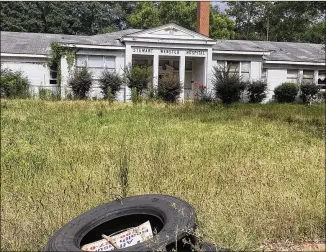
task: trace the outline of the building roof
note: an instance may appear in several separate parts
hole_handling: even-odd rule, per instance
[[[323,44],[300,43],[286,42],[259,41],[233,40],[218,40],[215,46],[213,46],[213,50],[222,51],[233,51],[270,52],[270,54],[264,56],[264,60],[275,61],[279,61],[312,62],[325,62],[325,52]]]
[[[49,53],[52,43],[57,42],[72,44],[95,45],[117,46],[118,47],[125,46],[121,43],[120,39],[124,36],[141,31],[140,29],[129,29],[125,30],[104,34],[89,36],[70,35],[58,34],[35,33],[17,32],[11,32],[1,31],[1,53],[22,54],[29,54],[46,55]],[[323,44],[297,43],[283,42],[256,41],[238,40],[217,40],[213,48],[214,51],[231,51],[254,52],[268,52],[271,54],[263,56],[265,60],[275,61],[316,62],[325,62],[325,52]]]
[[[52,43],[57,42],[71,44],[98,45],[122,46],[124,45],[118,40],[123,36],[136,32],[141,31],[138,29],[129,29],[121,31],[98,35],[88,36],[69,35],[61,34],[32,33],[22,32],[11,32],[1,31],[1,53],[26,54],[33,54],[44,55],[48,54]]]

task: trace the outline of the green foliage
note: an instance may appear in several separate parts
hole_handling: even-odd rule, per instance
[[[237,39],[254,40],[282,41],[287,42],[299,42],[322,43],[325,41],[325,2],[297,2],[293,1],[269,2],[235,2],[229,1],[228,4],[229,7],[226,11],[228,15],[235,18]]]
[[[182,85],[181,84],[177,75],[172,73],[165,75],[159,79],[158,84],[158,96],[167,102],[176,102],[181,92]]]
[[[134,87],[132,88],[131,89],[131,99],[132,103],[136,104],[140,102],[141,100],[140,96],[138,94],[137,89],[138,88]]]
[[[130,26],[134,28],[147,29],[160,25],[170,23],[175,23],[190,30],[197,31],[197,2],[179,1],[180,2],[163,1],[155,3],[151,2],[138,2],[135,12],[129,16],[128,21]],[[235,37],[234,26],[234,22],[230,18],[225,15],[220,13],[215,9],[211,7],[210,14],[210,27],[209,29],[210,37],[216,39],[231,39]]]
[[[124,81],[130,89],[135,88],[136,88],[138,96],[142,94],[144,90],[148,88],[148,84],[150,81],[152,71],[150,67],[144,66],[135,65],[133,66],[130,65],[125,68],[124,69],[123,78],[124,76]]]
[[[249,102],[254,103],[259,103],[263,101],[263,100],[266,96],[267,87],[267,83],[265,81],[257,80],[258,81],[253,81],[253,82],[248,84],[247,87],[247,91],[249,99]]]
[[[101,74],[101,76],[99,80],[100,86],[102,93],[103,94],[105,99],[107,99],[111,97],[115,98],[117,92],[120,91],[121,85],[123,84],[123,80],[122,79],[118,73],[109,71],[110,70],[105,69]],[[110,89],[110,92],[107,92],[109,91]]]
[[[304,103],[313,101],[316,97],[319,91],[319,87],[315,84],[311,83],[304,83],[300,85],[300,97]]]
[[[275,88],[274,91],[276,101],[282,103],[287,102],[289,103],[294,102],[299,90],[299,86],[297,84],[293,83],[289,83],[285,82],[287,83],[283,83]]]
[[[91,72],[89,72],[88,68],[84,67],[80,69],[76,68],[73,74],[70,78],[68,82],[68,85],[72,90],[74,97],[78,99],[85,99],[91,87],[92,83],[92,76]]]
[[[235,25],[234,21],[224,14],[222,14],[215,10],[211,6],[210,15],[210,19],[209,34],[210,38],[217,39],[234,39],[236,35],[235,30]]]
[[[40,88],[39,91],[39,98],[42,100],[56,100],[57,98],[57,93],[56,95],[53,91],[46,88]]]
[[[112,91],[110,87],[108,87],[107,90],[107,99],[110,105],[111,104],[112,104],[115,98],[115,96],[113,96]]]
[[[24,76],[22,72],[18,71],[13,71],[10,69],[1,67],[0,84],[0,93],[1,97],[6,98],[26,98],[30,96],[29,89],[30,82],[27,77]]]
[[[134,28],[145,29],[146,29],[160,25],[161,23],[159,19],[159,16],[157,8],[154,8],[153,3],[154,2],[138,2],[136,6],[136,8],[133,14],[129,15],[127,20],[129,25]]]
[[[133,13],[136,3],[132,2],[59,2],[37,2],[0,2],[1,16],[1,31],[27,32],[65,34],[80,35],[91,35],[100,34],[106,31],[109,26],[113,29],[118,30],[118,25],[120,21],[125,22],[128,15]]]
[[[241,95],[245,89],[246,87],[246,83],[242,81],[242,79],[240,75],[239,77],[238,71],[232,72],[230,70],[230,66],[228,67],[220,67],[214,66],[213,71],[213,79],[212,77],[213,88],[215,92],[215,97],[221,99],[224,104],[230,104],[234,102],[240,101],[241,97]]]

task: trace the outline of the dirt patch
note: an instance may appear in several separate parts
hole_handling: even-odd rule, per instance
[[[316,242],[313,241],[309,242],[305,242],[301,244],[291,245],[287,245],[276,243],[265,244],[259,247],[264,251],[315,251],[317,252],[322,251],[326,251],[325,246],[325,241],[323,242]]]

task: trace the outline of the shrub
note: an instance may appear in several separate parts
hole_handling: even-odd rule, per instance
[[[39,91],[39,98],[42,100],[55,100],[57,97],[55,93],[51,90],[44,88],[40,88]]]
[[[304,103],[313,101],[316,97],[319,91],[319,87],[315,84],[311,83],[302,83],[300,87],[300,97]]]
[[[227,67],[220,68],[216,66],[213,69],[213,79],[212,77],[213,89],[214,89],[216,98],[217,98],[221,99],[224,104],[230,104],[234,102],[240,101],[242,92],[245,90],[246,84],[242,82],[241,78],[238,73],[230,71],[230,67],[226,68]]]
[[[92,75],[86,67],[84,67],[80,69],[75,69],[73,75],[68,82],[68,85],[71,87],[74,97],[80,99],[85,99],[91,87],[92,83]]]
[[[124,82],[126,83],[129,88],[136,88],[138,96],[142,94],[143,90],[147,89],[151,74],[151,68],[144,66],[134,65],[136,66],[129,66],[124,69],[124,75],[123,73],[124,78]]]
[[[299,86],[297,84],[293,83],[283,83],[275,88],[274,91],[276,101],[281,103],[286,102],[294,102],[299,90]]]
[[[134,104],[141,102],[142,100],[140,95],[138,95],[137,88],[133,87],[132,89],[131,87],[131,99]]]
[[[263,100],[266,96],[267,87],[267,83],[263,81],[259,80],[255,81],[252,82],[247,85],[247,90],[249,101],[249,102],[254,103],[259,103],[263,101]]]
[[[118,73],[114,72],[110,72],[109,70],[105,69],[102,73],[100,78],[99,80],[101,91],[104,96],[105,100],[106,99],[110,98],[108,90],[110,90],[111,95],[115,98],[117,92],[120,91],[121,86],[123,83],[122,79]]]
[[[8,98],[26,98],[30,96],[29,92],[29,88],[30,82],[27,77],[23,76],[22,72],[17,71],[13,71],[9,69],[5,68],[3,69],[1,66],[0,85],[0,89],[1,97]]]
[[[167,75],[164,75],[158,82],[158,96],[167,102],[176,102],[181,92],[182,85],[181,84],[177,75],[171,73]]]

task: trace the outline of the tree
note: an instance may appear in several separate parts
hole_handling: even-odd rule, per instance
[[[127,21],[130,26],[134,28],[145,29],[146,29],[157,26],[161,24],[159,18],[158,9],[153,6],[153,2],[138,2],[136,8],[135,12],[128,17]]]
[[[146,29],[169,23],[175,23],[190,30],[197,31],[197,2],[185,2],[187,1],[173,2],[164,1],[155,3],[151,2],[138,2],[135,12],[129,16],[128,23],[130,27],[142,29]],[[234,26],[234,22],[224,14],[219,13],[217,8],[210,7],[210,37],[214,39],[231,39],[235,37]]]
[[[258,40],[263,40],[291,42],[310,42],[319,43],[323,41],[321,38],[325,36],[324,29],[321,29],[323,20],[325,19],[325,2],[291,2],[228,2],[229,9],[227,10],[227,14],[235,18],[236,22],[236,31],[238,39]]]
[[[0,2],[1,12],[1,31],[31,32],[52,33],[88,35],[101,34],[110,28],[113,31],[118,30],[118,26],[120,22],[125,22],[128,15],[132,13],[136,4],[133,2]]]

